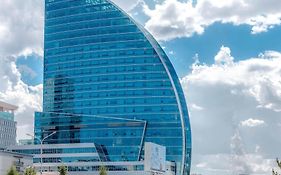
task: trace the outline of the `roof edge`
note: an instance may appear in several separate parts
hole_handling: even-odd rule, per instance
[[[14,105],[1,101],[0,102],[0,107],[1,107],[8,110],[17,110],[18,108],[19,107]]]

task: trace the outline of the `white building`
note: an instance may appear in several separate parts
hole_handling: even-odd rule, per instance
[[[68,167],[68,175],[99,175],[99,170],[100,166],[105,166],[108,170],[108,175],[175,175],[176,170],[174,162],[170,162],[166,161],[166,148],[162,146],[156,144],[150,143],[145,143],[145,160],[139,161],[111,161],[107,159],[106,149],[99,145],[92,143],[80,143],[76,144],[42,144],[42,155],[41,152],[41,145],[29,145],[13,146],[9,147],[10,150],[15,151],[22,153],[27,153],[35,155],[33,160],[34,164],[33,165],[39,172],[41,168],[41,159],[42,161],[42,168],[43,174],[50,175],[57,174],[58,167],[62,165]]]
[[[26,167],[32,166],[33,162],[33,157],[30,155],[15,153],[14,152],[0,151],[0,175],[6,175],[7,171],[13,166],[15,166],[17,170],[20,174],[23,174]]]
[[[19,107],[3,102],[0,101],[0,148],[5,148],[11,145],[15,145],[16,143],[16,123],[14,119],[14,111]]]

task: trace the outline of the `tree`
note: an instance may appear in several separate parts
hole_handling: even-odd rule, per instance
[[[14,166],[13,166],[8,170],[7,175],[19,175],[19,174]]]
[[[36,175],[36,171],[35,168],[31,167],[29,167],[25,169],[24,175]]]
[[[104,166],[100,166],[99,171],[99,175],[107,175],[107,168]]]
[[[67,167],[65,166],[60,166],[59,168],[58,166],[59,174],[62,175],[67,175]]]
[[[281,161],[278,160],[280,159],[276,159],[277,164],[280,169],[281,169]],[[272,172],[273,175],[281,175],[281,174],[280,174],[276,171],[273,169]]]

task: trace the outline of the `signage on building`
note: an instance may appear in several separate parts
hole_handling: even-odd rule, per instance
[[[148,142],[146,143],[145,144],[145,161],[144,166],[145,171],[150,171],[154,173],[154,174],[156,173],[165,172],[166,170],[165,163],[166,165],[166,147],[156,144]]]

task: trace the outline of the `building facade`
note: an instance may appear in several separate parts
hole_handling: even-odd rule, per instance
[[[145,160],[139,161],[107,161],[106,159],[107,155],[106,150],[99,145],[92,143],[75,143],[71,144],[51,144],[37,145],[29,145],[13,146],[9,147],[10,151],[21,153],[27,153],[34,156],[33,159],[33,166],[38,172],[42,169],[43,174],[58,174],[58,166],[66,166],[68,170],[68,175],[99,175],[100,166],[105,166],[109,175],[170,175],[175,175],[176,167],[175,162],[166,161],[166,148],[162,146],[152,143],[145,143]],[[42,158],[42,164],[40,163]],[[42,155],[41,152],[41,147],[42,149]]]
[[[155,39],[143,28],[112,2],[108,0],[45,0],[44,74],[43,111],[35,113],[35,136],[42,139],[51,133],[57,131],[53,136],[45,140],[43,144],[61,144],[94,143],[105,152],[102,162],[138,162],[144,160],[144,142],[150,142],[156,143],[166,147],[166,159],[175,163],[177,175],[189,175],[191,156],[191,132],[187,107],[182,89],[179,80],[173,67],[167,56]],[[53,159],[53,163],[59,162],[63,158]]]
[[[18,107],[4,102],[2,102],[0,100],[0,148],[6,148],[11,145],[15,145],[16,143],[16,123],[14,119],[14,112],[17,108]]]
[[[19,175],[23,175],[24,173],[25,168],[26,168],[33,165],[33,157],[29,155],[12,152],[2,151],[0,151],[0,175],[6,175],[9,169],[13,166],[17,169],[16,170],[21,174]]]

